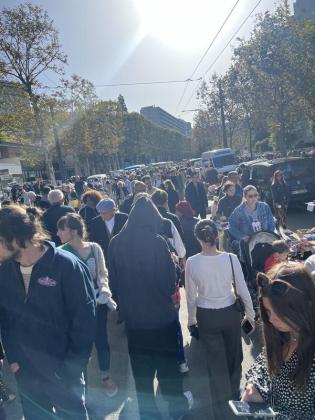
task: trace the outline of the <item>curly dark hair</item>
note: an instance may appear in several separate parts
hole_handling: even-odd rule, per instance
[[[17,205],[10,205],[0,209],[0,241],[5,245],[8,250],[12,251],[14,250],[13,241],[21,248],[25,248],[27,243],[39,243],[50,238],[48,233],[44,231],[39,217],[25,208]]]
[[[101,193],[95,190],[88,190],[90,191],[86,191],[82,196],[82,200],[84,204],[86,204],[88,199],[92,201],[95,205],[95,206],[102,200],[102,196]]]

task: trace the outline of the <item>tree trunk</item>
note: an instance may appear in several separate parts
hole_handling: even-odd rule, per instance
[[[79,159],[75,152],[74,153],[74,166],[75,174],[76,176],[80,176],[81,174],[81,169]]]
[[[218,84],[219,92],[220,109],[221,119],[222,132],[223,144],[223,148],[227,148],[228,147],[227,140],[227,136],[225,120],[224,103],[224,97],[221,84],[221,82],[220,80]]]
[[[55,120],[55,116],[53,106],[51,103],[49,106],[52,121],[53,125],[53,131],[55,143],[56,151],[57,158],[60,171],[61,180],[64,181],[65,179],[65,171],[64,164],[62,156],[62,152],[59,138],[58,131]]]
[[[48,146],[47,141],[45,135],[44,125],[42,117],[40,111],[38,107],[38,98],[34,95],[32,90],[32,86],[27,84],[27,90],[33,109],[37,128],[36,133],[37,141],[43,151],[45,162],[46,167],[47,175],[52,184],[56,184],[54,169],[52,164],[52,160],[50,155]]]
[[[85,164],[87,176],[91,175],[90,166],[89,158],[87,155],[85,159]]]

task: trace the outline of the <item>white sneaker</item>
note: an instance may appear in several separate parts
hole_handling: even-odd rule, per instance
[[[182,393],[187,400],[188,406],[188,412],[192,410],[194,405],[194,399],[192,394],[191,391],[186,391]],[[176,420],[184,420],[186,417],[187,413],[183,414],[185,415],[182,415],[178,418]],[[172,418],[172,420],[175,420],[175,419]]]
[[[102,383],[105,390],[106,395],[111,398],[115,397],[118,391],[118,388],[116,384],[110,377],[105,377],[107,378],[102,378]]]
[[[179,369],[180,373],[184,374],[189,372],[189,367],[186,361],[179,363]]]
[[[188,409],[190,412],[193,408],[194,404],[194,399],[191,391],[185,391],[183,394],[187,400],[188,404]]]

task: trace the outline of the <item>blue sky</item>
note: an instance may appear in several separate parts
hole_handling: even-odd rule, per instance
[[[60,34],[60,40],[64,51],[68,56],[67,75],[75,73],[90,80],[96,85],[105,84],[139,82],[157,80],[185,80],[190,76],[204,52],[234,4],[236,0],[76,0],[32,0],[31,3],[42,5],[48,12]],[[139,111],[141,107],[154,104],[177,116],[184,108],[193,109],[198,105],[195,97],[186,104],[197,83],[190,83],[180,106],[178,104],[186,84],[179,84],[97,88],[98,95],[104,99],[116,98],[121,92],[124,96],[129,111]],[[195,78],[201,77],[257,2],[257,0],[240,0],[233,13],[196,73]],[[229,65],[232,47],[228,47],[212,69],[220,73],[225,71]],[[263,0],[255,12],[274,11],[276,0]],[[248,37],[253,26],[254,19],[250,18],[237,36]],[[58,76],[49,73],[43,80],[51,86],[58,82]],[[16,0],[0,0],[0,6],[12,7],[22,2]],[[193,113],[182,113],[181,118],[192,121]]]

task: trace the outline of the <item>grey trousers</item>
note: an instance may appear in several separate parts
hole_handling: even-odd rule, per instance
[[[204,346],[206,351],[206,357],[210,386],[211,397],[214,419],[218,420],[234,418],[233,414],[228,405],[228,400],[238,400],[240,396],[241,365],[243,359],[241,339],[241,332],[240,313],[235,309],[235,305],[220,309],[211,309],[197,308],[197,321],[200,335],[200,339]]]

